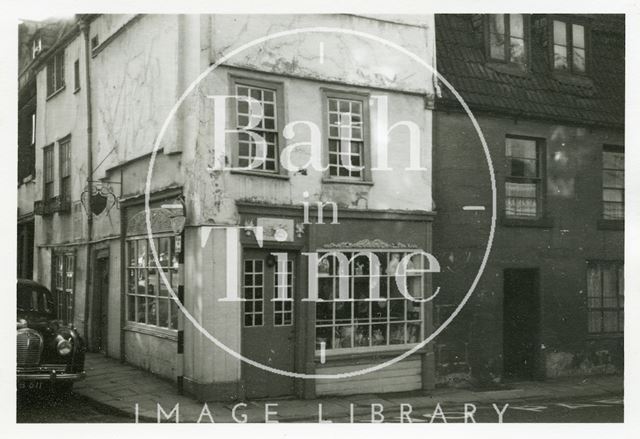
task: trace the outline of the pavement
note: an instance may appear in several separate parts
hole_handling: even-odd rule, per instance
[[[519,410],[540,413],[547,403],[536,405],[535,401],[560,401],[555,405],[564,409],[608,407],[617,406],[622,417],[623,399],[623,376],[617,375],[555,379],[542,382],[523,382],[509,383],[507,387],[493,390],[440,388],[428,391],[419,391],[388,394],[376,394],[318,398],[313,400],[279,399],[224,403],[218,402],[201,403],[187,396],[178,395],[175,384],[150,373],[99,354],[87,354],[85,366],[88,378],[75,384],[74,393],[131,421],[144,422],[175,422],[177,414],[180,422],[263,422],[268,421],[291,422],[317,422],[321,419],[342,422],[370,417],[373,410],[389,413],[409,408],[414,411],[429,408],[431,412],[439,405],[455,408],[456,412],[463,411],[466,403],[488,410],[500,411],[506,403],[513,405],[520,400]]]

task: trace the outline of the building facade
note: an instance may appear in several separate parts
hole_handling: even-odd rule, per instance
[[[466,307],[438,339],[436,347],[438,384],[494,383],[506,379],[537,379],[578,374],[613,373],[623,368],[624,260],[624,17],[612,15],[475,15],[436,15],[438,69],[466,101],[481,128],[493,161],[497,207],[495,237],[483,275]],[[434,193],[437,215],[434,225],[434,253],[442,264],[442,272],[433,281],[443,289],[435,304],[436,325],[447,318],[468,289],[480,266],[490,232],[492,184],[481,142],[466,112],[445,86],[437,100],[434,127]]]
[[[178,388],[203,400],[295,395],[301,397],[433,388],[435,358],[429,344],[391,367],[340,379],[304,379],[302,375],[337,375],[373,367],[416,346],[433,328],[431,303],[407,300],[394,280],[397,266],[405,263],[404,287],[414,298],[432,296],[427,254],[432,250],[431,142],[434,80],[431,72],[394,48],[395,43],[434,65],[434,17],[314,16],[261,16],[83,15],[42,54],[34,67],[36,88],[34,277],[55,291],[60,318],[75,323],[88,341],[90,348],[176,381]],[[322,170],[309,165],[309,142],[319,143]],[[288,374],[276,374],[240,360],[239,356]],[[388,156],[379,155],[373,145],[388,141]],[[171,297],[174,291],[188,313],[186,318]],[[368,300],[376,284],[383,300]],[[317,28],[287,35],[284,29]],[[186,89],[193,91],[172,111]],[[287,152],[293,166],[286,166],[282,155]],[[342,300],[341,285],[351,300]],[[358,32],[392,43],[383,44]],[[321,302],[302,300],[317,295]],[[274,39],[258,39],[281,32]]]

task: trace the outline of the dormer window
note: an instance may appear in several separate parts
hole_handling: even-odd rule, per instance
[[[553,66],[555,71],[579,74],[585,74],[586,70],[586,33],[584,25],[568,23],[564,21],[553,19]]]
[[[42,50],[42,42],[41,38],[37,38],[33,40],[32,45],[32,57],[34,60],[37,56]]]
[[[522,14],[490,14],[488,20],[489,20],[488,45],[489,58],[493,61],[517,65],[523,67],[526,65],[527,50],[526,45],[525,21]]]

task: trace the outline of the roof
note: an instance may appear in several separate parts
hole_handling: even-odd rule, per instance
[[[549,60],[546,21],[548,17],[541,15],[530,15],[532,25],[529,46],[531,52],[530,67],[527,72],[508,71],[507,66],[486,62],[483,31],[479,14],[436,14],[437,67],[440,74],[452,84],[472,110],[572,123],[623,127],[624,120],[624,15],[582,15],[581,19],[586,20],[591,31],[590,63],[587,77],[559,77],[553,73]],[[461,109],[459,104],[447,87],[442,87],[442,97],[436,100],[436,109]]]

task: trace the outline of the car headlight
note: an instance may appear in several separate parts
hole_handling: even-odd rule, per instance
[[[63,338],[60,334],[56,337],[57,343],[57,350],[60,355],[64,356],[68,355],[72,352],[73,348],[73,343],[71,339],[68,340]]]

